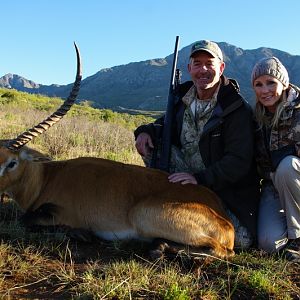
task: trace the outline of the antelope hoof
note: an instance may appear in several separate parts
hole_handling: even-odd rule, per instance
[[[154,249],[149,251],[149,255],[151,260],[160,260],[164,258],[164,252],[158,249]]]
[[[164,255],[167,248],[169,247],[166,241],[161,239],[155,239],[152,243],[152,248],[149,252],[149,255],[152,260],[157,260],[162,259],[166,256]]]

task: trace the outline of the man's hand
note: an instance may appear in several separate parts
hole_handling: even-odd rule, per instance
[[[178,182],[182,182],[180,183],[184,185],[187,184],[197,184],[197,182],[196,178],[192,175],[188,173],[182,172],[180,173],[175,173],[168,176],[169,182],[175,183]]]
[[[149,134],[145,133],[140,133],[137,138],[135,144],[135,146],[137,150],[140,155],[145,156],[150,153],[150,149],[153,149],[154,147],[152,140]]]

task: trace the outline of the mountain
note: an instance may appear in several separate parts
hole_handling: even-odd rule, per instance
[[[78,99],[93,101],[93,107],[117,109],[121,108],[144,110],[164,110],[166,106],[173,56],[172,54],[164,58],[153,59],[102,69],[95,74],[83,80]],[[219,45],[223,52],[226,65],[225,72],[226,76],[236,79],[240,83],[241,92],[250,103],[254,102],[253,92],[250,83],[250,77],[251,71],[254,65],[260,58],[273,55],[279,58],[288,69],[291,82],[300,86],[300,56],[291,54],[275,49],[262,47],[254,50],[245,50],[221,41]],[[73,83],[66,85],[42,85],[26,79],[18,75],[8,74],[0,78],[0,87],[11,88],[32,93],[38,93],[50,96],[66,97]],[[177,67],[182,71],[182,81],[189,80],[189,75],[187,69],[189,54],[190,44],[179,51]]]

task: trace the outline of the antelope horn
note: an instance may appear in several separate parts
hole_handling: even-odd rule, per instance
[[[81,67],[81,63],[80,52],[75,42],[74,45],[76,50],[77,62],[77,69],[76,78],[69,96],[59,108],[51,115],[46,119],[27,131],[24,132],[14,139],[9,141],[6,147],[11,150],[16,150],[20,148],[26,144],[34,138],[45,131],[50,127],[59,121],[69,110],[74,103],[78,95],[80,89],[80,85],[82,77]]]

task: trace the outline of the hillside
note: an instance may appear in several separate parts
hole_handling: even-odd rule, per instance
[[[170,79],[172,60],[172,54],[164,58],[159,58],[138,62],[134,62],[127,64],[99,70],[97,73],[84,79],[82,85],[79,96],[79,100],[87,100],[92,101],[94,107],[109,108],[116,110],[122,108],[144,110],[164,110],[166,106],[167,96]],[[276,49],[266,48],[260,48],[252,50],[244,50],[224,42],[218,43],[224,54],[226,64],[225,75],[237,79],[240,85],[241,92],[250,103],[253,103],[253,93],[250,84],[250,76],[252,68],[256,61],[265,56],[277,56],[285,65],[289,72],[291,82],[300,85],[300,56],[293,55]],[[45,85],[35,83],[18,75],[8,74],[0,78],[0,87],[11,88],[32,93],[38,93],[53,96],[66,97],[72,85]],[[187,72],[187,67],[190,45],[179,50],[178,65],[183,74],[182,80],[186,80],[190,77]]]

